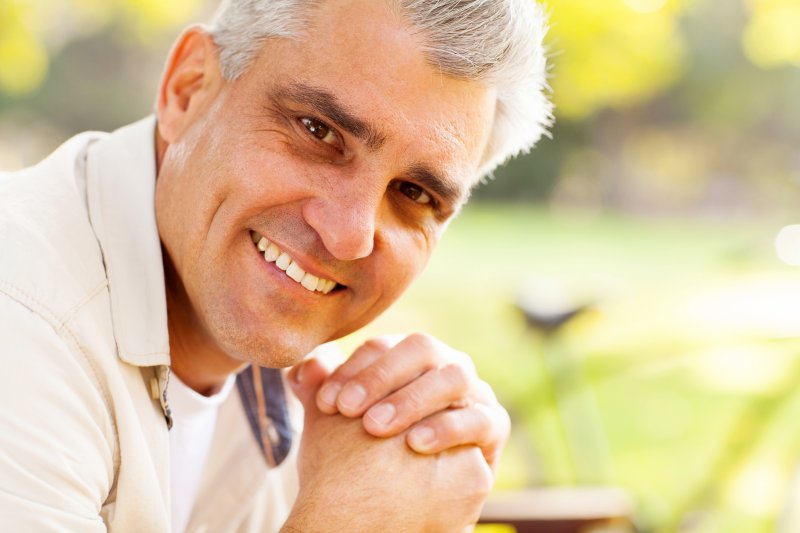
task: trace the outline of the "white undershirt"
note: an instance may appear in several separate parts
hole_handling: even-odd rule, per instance
[[[183,533],[188,523],[210,447],[220,407],[230,393],[235,382],[235,376],[231,375],[218,393],[207,397],[198,393],[183,383],[172,373],[167,384],[167,395],[173,420],[173,425],[169,432],[170,452],[171,502],[172,532]]]

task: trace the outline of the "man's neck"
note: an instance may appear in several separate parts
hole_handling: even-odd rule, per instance
[[[167,258],[165,253],[165,270],[166,292],[171,367],[171,371],[177,375],[183,383],[199,393],[208,396],[219,391],[229,376],[242,370],[247,364],[228,355],[209,337],[195,315],[189,311],[191,307],[186,294]]]
[[[200,394],[210,396],[218,392],[231,374],[239,372],[246,364],[228,357],[214,357],[210,350],[194,342],[186,342],[182,335],[170,327],[170,341],[171,371],[179,377],[182,382]]]
[[[164,259],[164,268],[168,317],[168,326],[171,362],[171,371],[177,375],[183,383],[199,393],[208,396],[219,391],[230,374],[239,372],[246,364],[227,355],[208,337],[194,315],[185,311],[191,309],[184,289],[169,259],[166,250],[162,250]],[[155,136],[156,166],[158,176],[167,145],[156,126]]]

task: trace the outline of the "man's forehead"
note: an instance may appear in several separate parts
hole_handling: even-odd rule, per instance
[[[280,82],[284,94],[315,108],[329,111],[328,117],[338,116],[337,124],[347,123],[360,139],[373,148],[383,144],[388,140],[405,142],[409,155],[426,156],[415,163],[435,169],[437,173],[446,174],[464,190],[464,197],[475,181],[491,129],[496,99],[493,92],[477,82],[451,78],[430,62],[419,34],[381,1],[344,0],[340,2],[326,2],[312,10],[308,27],[294,39],[270,39],[264,45],[270,49],[270,41],[284,41],[270,58],[283,64],[282,73],[266,81],[272,84]]]

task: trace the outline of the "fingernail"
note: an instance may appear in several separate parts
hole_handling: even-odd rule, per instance
[[[391,403],[384,403],[373,407],[368,411],[367,415],[376,423],[383,426],[387,426],[394,419],[396,412],[396,408]]]
[[[339,403],[348,410],[357,410],[365,400],[367,392],[361,385],[355,384],[349,384],[343,390],[339,398]]]
[[[409,435],[410,442],[413,448],[419,450],[426,450],[432,447],[435,442],[435,433],[430,427],[420,427],[412,430]]]
[[[319,397],[321,401],[325,404],[329,406],[335,406],[338,394],[341,387],[340,384],[333,382],[327,384],[322,387],[319,393]]]

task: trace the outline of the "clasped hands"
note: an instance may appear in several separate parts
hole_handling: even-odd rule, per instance
[[[300,494],[284,531],[357,531],[462,531],[474,524],[493,482],[493,473],[510,429],[509,417],[488,385],[479,379],[470,357],[425,334],[413,334],[394,344],[389,338],[375,338],[360,346],[346,362],[331,372],[317,359],[311,358],[291,369],[288,380],[305,409],[305,424],[299,457]]]

